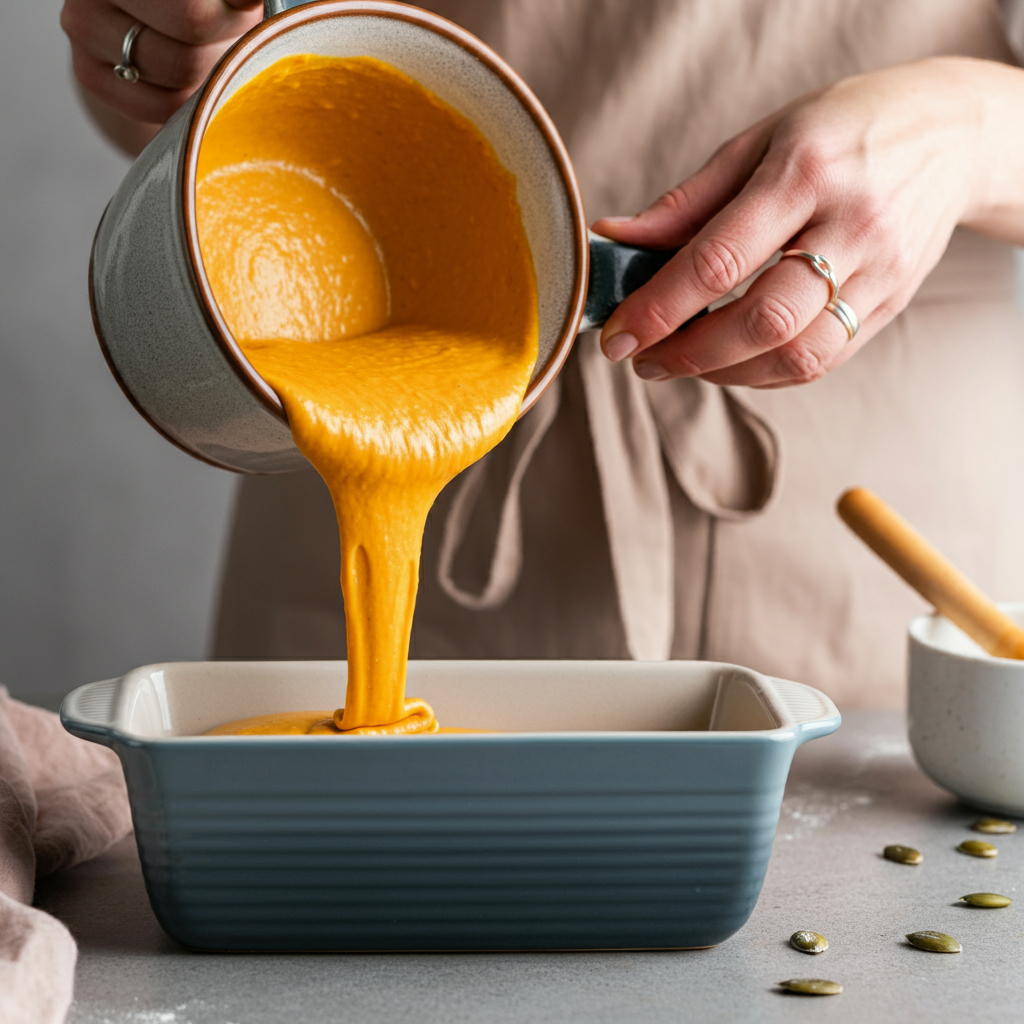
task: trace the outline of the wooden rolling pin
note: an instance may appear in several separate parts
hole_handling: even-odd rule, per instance
[[[843,494],[836,505],[839,515],[854,532],[914,589],[990,654],[999,657],[1024,659],[1024,631],[902,518],[872,492],[862,488],[853,488]]]

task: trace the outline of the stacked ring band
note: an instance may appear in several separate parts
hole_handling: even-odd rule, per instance
[[[121,62],[113,68],[114,73],[121,79],[127,82],[133,83],[138,81],[140,76],[138,68],[132,64],[132,50],[137,37],[145,26],[140,22],[135,22],[127,32],[122,43]]]
[[[805,259],[820,276],[825,279],[829,287],[829,300],[824,308],[830,312],[842,323],[848,334],[848,341],[853,339],[859,329],[859,319],[851,307],[839,297],[839,287],[837,275],[830,261],[822,255],[794,249],[784,251],[781,258],[798,257]]]
[[[848,341],[853,339],[859,329],[859,320],[853,309],[843,300],[837,296],[834,300],[828,303],[825,308],[836,316],[847,330],[848,336]]]

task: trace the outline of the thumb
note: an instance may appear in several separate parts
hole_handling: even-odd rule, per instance
[[[606,217],[595,222],[592,227],[596,233],[627,244],[653,248],[676,248],[687,244],[707,222],[739,194],[763,158],[767,148],[769,136],[766,123],[762,122],[721,146],[700,170],[664,194],[639,214],[629,217]]]
[[[696,203],[692,194],[692,180],[688,180],[665,193],[647,208],[634,216],[606,217],[595,222],[592,226],[595,232],[611,239],[633,245],[654,248],[670,248],[682,246],[693,237],[700,228],[699,211],[703,204]]]

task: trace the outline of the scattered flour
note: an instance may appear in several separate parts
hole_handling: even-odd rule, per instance
[[[912,754],[909,742],[906,736],[895,737],[875,736],[866,741],[859,751],[859,757],[862,762],[868,762],[882,759],[911,758]]]
[[[788,830],[778,835],[783,841],[791,841],[802,838],[827,825],[837,814],[841,814],[853,807],[863,807],[873,803],[873,798],[866,794],[839,794],[810,787],[800,787],[785,795],[780,813],[780,827]]]

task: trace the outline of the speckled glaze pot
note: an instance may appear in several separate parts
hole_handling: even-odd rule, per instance
[[[238,41],[216,67],[203,87],[174,115],[135,162],[108,207],[96,234],[90,269],[90,295],[96,332],[113,374],[135,407],[162,435],[192,455],[221,468],[252,473],[284,472],[307,465],[294,445],[280,400],[243,355],[216,305],[201,258],[196,230],[195,181],[199,149],[209,121],[236,90],[276,61],[289,55],[371,56],[387,62],[413,77],[474,122],[493,146],[501,162],[517,177],[519,202],[539,284],[540,353],[522,409],[529,409],[560,369],[579,330],[599,325],[622,298],[650,277],[672,255],[623,247],[588,234],[582,201],[569,157],[548,115],[524,83],[495,53],[466,31],[440,17],[400,3],[365,0],[322,0],[284,11],[285,3],[268,1],[268,18]]]
[[[974,806],[1001,814],[1024,818],[1024,661],[991,657],[947,619],[936,614],[917,617],[909,625],[909,739],[918,764],[935,782]],[[1000,605],[1017,622],[1024,625],[1024,603]]]

